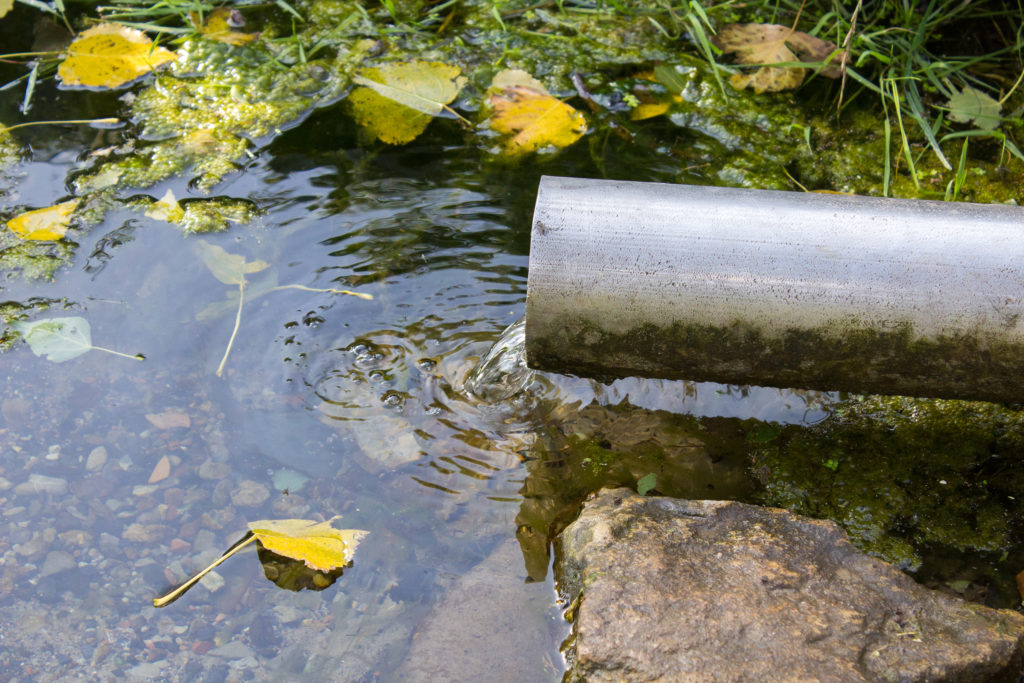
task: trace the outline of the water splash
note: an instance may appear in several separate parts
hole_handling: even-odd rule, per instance
[[[509,399],[525,390],[535,377],[535,372],[527,366],[525,350],[525,318],[521,318],[504,330],[497,341],[469,374],[464,385],[467,392],[479,399],[489,402],[496,402]]]

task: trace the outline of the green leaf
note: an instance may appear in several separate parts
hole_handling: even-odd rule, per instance
[[[982,130],[995,130],[1000,124],[1000,115],[1001,107],[1000,103],[985,93],[970,86],[965,86],[962,91],[953,95],[948,101],[949,115],[950,120],[961,123],[972,123]]]
[[[89,322],[83,317],[70,317],[43,319],[30,322],[14,322],[11,327],[19,332],[37,356],[45,356],[49,360],[56,363],[64,362],[75,358],[93,349]]]
[[[196,250],[205,265],[217,279],[226,284],[246,285],[245,275],[261,271],[269,267],[268,263],[261,260],[247,262],[243,256],[230,253],[218,246],[211,244],[201,239],[196,246]]]
[[[656,487],[657,483],[657,475],[654,473],[650,473],[640,478],[637,482],[637,491],[639,495],[644,496],[650,491]]]

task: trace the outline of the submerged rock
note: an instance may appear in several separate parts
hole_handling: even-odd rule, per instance
[[[442,681],[551,681],[559,679],[563,667],[550,643],[554,643],[546,614],[552,603],[551,596],[542,583],[526,583],[518,544],[510,539],[502,544],[483,562],[458,580],[418,627],[406,659],[395,674],[395,680],[431,682]],[[523,656],[523,653],[539,653],[549,648],[553,651],[550,658]]]
[[[801,517],[783,510],[721,501],[696,501],[640,496],[624,488],[600,492],[562,534],[561,587],[576,607],[570,659],[572,680],[701,680],[984,681],[1017,680],[1024,662],[1024,616],[1014,611],[991,609],[924,588],[896,569],[855,549],[837,524]]]

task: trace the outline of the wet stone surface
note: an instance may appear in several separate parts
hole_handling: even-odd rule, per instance
[[[569,654],[572,680],[602,681],[637,680],[745,681],[754,680],[979,681],[1017,681],[1024,661],[1024,617],[1014,611],[989,609],[924,588],[894,568],[855,549],[835,523],[807,519],[782,510],[721,501],[696,501],[640,496],[626,489],[611,489],[586,502],[581,516],[562,533],[561,589],[575,605],[574,636]]]

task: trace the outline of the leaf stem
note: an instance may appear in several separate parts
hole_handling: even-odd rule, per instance
[[[274,287],[271,291],[287,289],[296,289],[304,291],[343,294],[351,295],[366,300],[372,300],[373,296],[369,294],[346,290],[330,288],[313,288],[297,284],[289,284],[287,285],[281,285]]]
[[[226,551],[222,556],[181,585],[162,596],[153,599],[153,605],[157,608],[164,607],[177,599],[207,574],[227,559],[232,556],[257,539],[257,538],[251,531],[238,542]]]
[[[131,355],[114,350],[103,347],[92,345],[91,348],[93,350],[97,350],[109,353],[115,355],[135,360],[142,361],[146,359],[140,354]]]
[[[224,368],[232,347],[240,325],[242,309],[244,298],[245,281],[239,282],[239,300],[234,329],[227,345],[224,355],[216,372],[217,377],[222,376]]]
[[[66,120],[55,120],[27,122],[18,124],[11,126],[4,126],[0,125],[0,130],[4,130],[9,131],[21,128],[40,125],[61,124],[92,124],[96,123],[107,124],[111,124],[120,123],[120,119],[115,118],[88,119]]]

